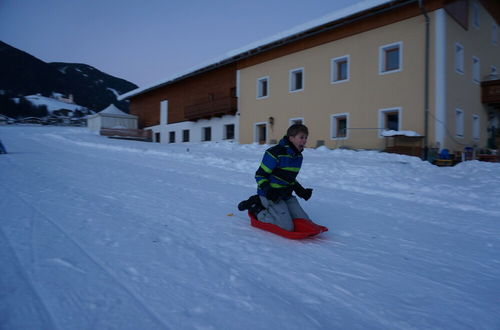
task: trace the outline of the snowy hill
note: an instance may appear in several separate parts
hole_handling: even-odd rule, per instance
[[[329,227],[330,231],[314,239],[291,241],[251,227],[245,214],[236,210],[237,203],[255,192],[254,174],[266,146],[223,143],[181,144],[165,145],[109,139],[95,135],[81,128],[22,126],[0,127],[0,138],[10,154],[0,156],[0,268],[0,329],[482,329],[500,329],[500,164],[467,162],[452,168],[438,168],[416,158],[367,151],[359,152],[321,148],[304,151],[304,163],[299,179],[304,186],[314,188],[312,200],[300,203],[315,221]]]
[[[135,84],[120,78],[115,77],[101,71],[89,65],[77,63],[63,63],[59,62],[47,63],[25,52],[0,41],[0,91],[11,97],[17,97],[21,95],[31,95],[40,93],[47,96],[56,93],[61,93],[67,96],[72,93],[75,103],[95,111],[100,111],[112,103],[128,113],[128,103],[116,100],[118,95],[137,88]]]
[[[46,97],[39,95],[30,95],[25,98],[33,104],[33,105],[37,106],[46,105],[49,114],[55,111],[63,109],[74,111],[78,110],[82,111],[87,112],[86,108],[80,105],[72,103],[63,102],[58,100],[54,98]]]

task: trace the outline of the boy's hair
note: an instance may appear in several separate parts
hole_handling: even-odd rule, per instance
[[[292,137],[298,135],[299,133],[303,133],[306,135],[308,135],[308,129],[305,125],[301,124],[294,124],[290,126],[287,131],[287,135],[288,137]]]

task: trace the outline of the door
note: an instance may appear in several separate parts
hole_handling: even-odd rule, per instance
[[[267,141],[267,127],[266,123],[259,123],[261,124],[256,124],[256,142],[258,142],[260,144],[265,144]]]

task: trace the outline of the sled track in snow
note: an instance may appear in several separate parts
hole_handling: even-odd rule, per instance
[[[28,202],[16,192],[2,184],[2,187],[9,191],[25,205],[35,211],[35,213],[40,215],[48,223],[55,228],[77,248],[82,253],[93,263],[107,275],[116,283],[136,302],[138,306],[158,324],[162,329],[170,329],[170,326],[158,315],[155,312],[148,308],[144,301],[127,286],[117,278],[113,271],[108,268],[101,262],[93,256],[86,250],[73,238],[59,225],[49,217]],[[52,315],[49,309],[46,305],[36,289],[32,279],[23,270],[23,275],[38,299],[43,306],[52,323],[56,324]],[[20,265],[13,247],[4,231],[0,228],[0,235],[2,235],[12,251],[13,255],[21,271],[23,269]],[[31,249],[35,249],[33,245]],[[58,325],[57,328],[61,328]]]
[[[60,329],[60,326],[58,326],[56,321],[50,310],[42,298],[36,287],[31,279],[22,266],[14,249],[10,241],[2,228],[0,226],[0,241],[4,241],[6,245],[7,250],[11,253],[13,261],[15,264],[16,268],[21,275],[23,281],[27,283],[29,288],[33,293],[36,300],[40,305],[43,309],[43,313],[47,318],[50,323],[50,329]]]

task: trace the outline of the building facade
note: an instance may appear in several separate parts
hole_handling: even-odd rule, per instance
[[[156,140],[167,143],[230,140],[246,143],[273,143],[280,139],[290,124],[297,122],[306,124],[310,128],[309,147],[325,145],[330,148],[386,149],[388,140],[384,131],[408,132],[420,137],[417,141],[422,149],[461,151],[465,148],[487,148],[500,120],[500,95],[494,93],[500,82],[497,71],[500,66],[500,46],[498,42],[498,23],[500,19],[500,3],[494,0],[470,0],[386,1],[380,0],[373,5],[335,17],[328,21],[278,38],[157,86],[129,93],[122,97],[130,99],[131,113],[138,115],[141,127],[153,129]],[[484,99],[485,85],[492,94]]]
[[[238,134],[238,122],[235,115],[237,110],[236,83],[236,67],[234,63],[213,69],[202,69],[198,72],[190,73],[177,79],[143,90],[132,91],[124,95],[121,99],[130,99],[130,113],[139,116],[139,127],[153,131],[153,141],[164,143],[195,142],[206,141],[237,140]]]
[[[448,9],[442,2],[428,0],[429,6],[420,9],[417,3],[388,12],[381,12],[364,25],[365,31],[359,31],[359,26],[344,26],[323,33],[323,39],[312,43],[307,48],[261,60],[254,58],[248,65],[240,64],[240,143],[248,143],[261,141],[272,142],[278,140],[292,122],[300,120],[310,128],[310,146],[346,147],[374,149],[384,149],[387,142],[383,130],[410,131],[426,137],[429,148],[460,150],[466,147],[487,147],[488,128],[492,123],[492,117],[498,117],[498,110],[481,101],[481,82],[495,76],[500,60],[500,50],[497,39],[497,22],[479,1],[464,2],[465,7]],[[466,15],[465,26],[456,20],[458,15]]]

